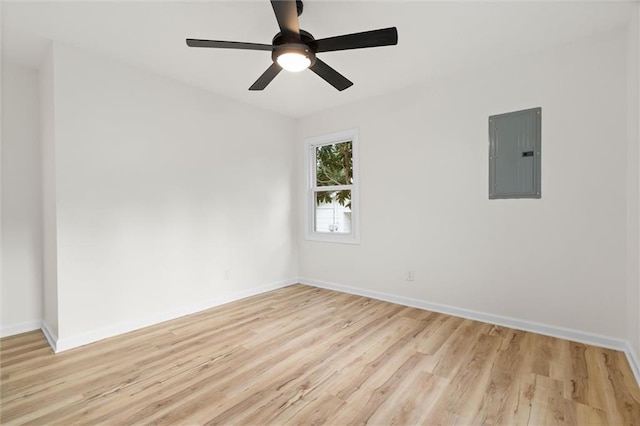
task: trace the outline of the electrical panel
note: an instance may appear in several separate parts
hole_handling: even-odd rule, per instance
[[[518,198],[541,198],[541,107],[524,110],[489,116],[489,199]]]

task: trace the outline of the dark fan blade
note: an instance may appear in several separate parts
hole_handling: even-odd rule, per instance
[[[300,40],[300,34],[297,10],[296,4],[296,0],[270,0],[279,26],[283,34],[288,35],[293,40]]]
[[[272,45],[253,43],[236,42],[228,41],[205,40],[197,39],[186,39],[186,42],[189,47],[219,48],[235,49],[258,50],[264,50],[268,51],[272,50]]]
[[[396,45],[398,41],[397,29],[394,27],[382,29],[363,32],[333,37],[316,40],[317,46],[316,52],[323,52],[344,50],[365,48],[392,45]]]
[[[309,68],[315,73],[337,89],[339,91],[345,90],[354,84],[346,78],[324,62],[316,58],[315,64]]]
[[[249,89],[249,90],[253,91],[262,90],[275,78],[282,69],[275,61],[256,81]]]

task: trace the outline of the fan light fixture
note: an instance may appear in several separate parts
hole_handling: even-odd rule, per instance
[[[300,53],[294,52],[287,52],[279,55],[276,60],[278,64],[284,69],[291,72],[299,72],[304,70],[308,68],[311,64],[311,60],[306,56]]]
[[[275,45],[272,52],[272,60],[278,65],[274,64],[276,66],[291,72],[299,72],[313,66],[317,59],[316,58],[314,53],[309,46],[302,43],[297,43],[288,42],[277,45]],[[283,39],[276,38],[275,42],[279,42]]]

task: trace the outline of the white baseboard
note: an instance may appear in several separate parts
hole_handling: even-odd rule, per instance
[[[0,328],[0,338],[14,335],[41,329],[42,325],[42,320],[37,320],[35,321],[23,322],[23,323],[7,325],[2,325]]]
[[[16,334],[41,328],[48,342],[55,352],[60,352],[135,330],[205,310],[228,303],[298,283],[342,292],[446,314],[511,328],[622,351],[626,356],[638,384],[640,384],[640,359],[628,341],[571,329],[465,309],[447,305],[428,302],[422,300],[333,283],[304,278],[300,278],[277,282],[205,301],[134,321],[127,322],[60,340],[43,321],[2,328],[2,336],[5,336],[5,329]]]
[[[640,386],[640,359],[628,341],[621,339],[545,324],[465,309],[442,304],[433,303],[411,298],[349,286],[300,277],[297,282],[308,285],[371,298],[384,301],[441,313],[525,331],[616,350],[624,352],[636,381]]]
[[[481,312],[411,298],[354,287],[304,278],[299,278],[300,283],[318,287],[361,296],[403,305],[446,314],[478,321],[563,339],[622,351],[626,353],[629,346],[626,340],[613,338],[596,334],[545,324]]]
[[[136,320],[132,321],[127,321],[122,323],[73,336],[61,338],[59,339],[49,332],[50,336],[46,338],[56,353],[64,351],[118,335],[163,322],[199,312],[218,306],[294,284],[297,283],[297,279],[290,279],[261,286],[204,301],[194,304],[177,308],[172,310]],[[46,330],[44,335],[47,336]],[[52,340],[48,339],[52,336]]]
[[[42,324],[42,331],[49,345],[50,345],[54,352],[58,352],[56,351],[58,337],[57,337],[56,333],[53,332],[48,324],[43,319]]]
[[[384,301],[441,313],[525,331],[582,343],[621,351],[625,354],[636,381],[640,387],[640,358],[628,340],[621,339],[545,324],[465,309],[442,304],[428,302],[421,300],[339,284],[320,281],[302,277],[297,280],[303,284],[371,298]]]
[[[640,360],[636,352],[628,341],[624,350],[626,356],[633,373],[638,384],[640,385]]]

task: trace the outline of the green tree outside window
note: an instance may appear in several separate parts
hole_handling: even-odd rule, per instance
[[[353,182],[352,141],[333,144],[316,147],[316,186],[328,186],[351,185]],[[340,205],[351,208],[351,190],[340,190],[335,192],[325,191],[316,192],[316,202],[318,205],[322,203],[330,203],[336,200]]]

